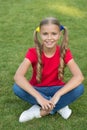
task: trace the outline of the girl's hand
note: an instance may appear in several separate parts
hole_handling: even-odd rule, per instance
[[[41,106],[43,110],[50,111],[54,108],[54,106],[51,100],[48,100],[44,98],[41,96],[42,97],[38,97],[37,101]]]

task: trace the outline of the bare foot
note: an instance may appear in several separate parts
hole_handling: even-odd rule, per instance
[[[41,109],[40,114],[41,116],[45,116],[49,114],[50,112],[50,110],[45,110]]]

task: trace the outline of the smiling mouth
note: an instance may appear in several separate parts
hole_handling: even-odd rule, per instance
[[[54,43],[52,42],[46,42],[47,45],[52,45]]]

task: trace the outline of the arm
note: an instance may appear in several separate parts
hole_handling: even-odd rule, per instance
[[[62,88],[57,92],[55,94],[52,99],[52,100],[54,103],[55,104],[56,104],[58,100],[59,100],[61,96],[65,94],[75,88],[80,84],[81,84],[84,78],[81,71],[78,66],[73,59],[69,61],[67,65],[69,67],[70,71],[72,74],[72,78],[65,84],[63,88]]]
[[[26,57],[23,62],[21,64],[16,72],[15,76],[14,77],[15,82],[23,89],[34,97],[35,97],[35,98],[40,105],[41,105],[43,109],[47,109],[49,107],[50,108],[52,104],[51,101],[49,101],[43,98],[38,91],[35,90],[33,86],[29,83],[25,76],[25,75],[27,72],[31,64],[31,63]]]

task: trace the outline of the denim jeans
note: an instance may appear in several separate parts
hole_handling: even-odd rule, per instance
[[[53,110],[52,110],[51,114],[53,114],[62,108],[68,105],[74,101],[82,95],[84,91],[84,87],[83,84],[81,84],[69,92],[63,95],[63,97],[62,95],[60,99]],[[16,84],[14,84],[13,89],[14,93],[19,97],[24,100],[33,105],[36,104],[38,104],[37,100],[35,98],[25,91],[20,87]],[[43,97],[49,100],[50,100],[53,95],[60,89],[64,86],[52,86],[50,87],[34,87]]]

